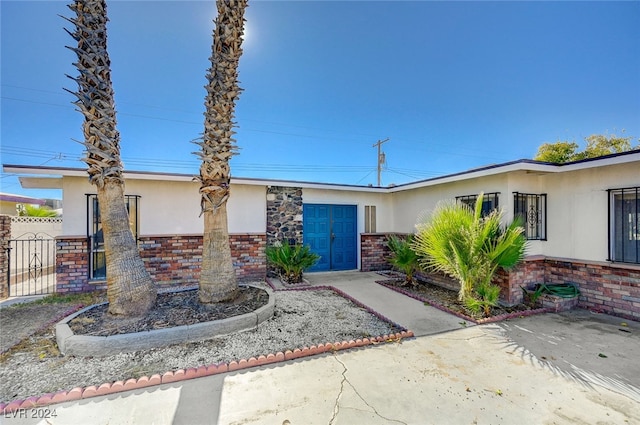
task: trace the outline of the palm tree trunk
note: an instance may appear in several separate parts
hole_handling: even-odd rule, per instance
[[[107,181],[103,186],[98,188],[98,199],[100,210],[105,247],[107,274],[107,294],[109,302],[109,313],[113,315],[131,316],[144,314],[153,306],[156,298],[156,289],[139,254],[138,247],[129,225],[129,219],[124,200],[124,186],[114,181]]]
[[[227,301],[236,297],[238,290],[235,272],[233,266],[229,241],[226,203],[214,210],[209,210],[204,213],[205,229],[203,237],[203,252],[208,254],[203,254],[199,293],[199,300],[204,303]]]
[[[78,60],[75,64],[80,74],[77,78],[70,77],[78,84],[78,92],[72,92],[77,98],[75,104],[84,116],[83,129],[86,155],[83,160],[88,166],[89,181],[96,186],[104,234],[107,270],[107,288],[110,314],[128,316],[144,315],[154,303],[156,298],[156,288],[140,257],[136,241],[131,231],[125,203],[123,168],[120,158],[120,135],[116,128],[116,118],[113,89],[110,74],[110,61],[107,50],[106,24],[108,20],[105,0],[77,0],[68,7],[76,13],[77,19],[66,19],[76,26],[75,32],[66,31],[78,42],[77,48],[69,48],[77,54]]]
[[[235,298],[239,293],[230,251],[226,205],[229,195],[230,172],[229,161],[236,151],[233,136],[235,102],[241,90],[238,86],[238,65],[242,50],[241,46],[244,29],[244,12],[247,5],[247,0],[217,0],[217,7],[210,68],[207,77],[208,81],[206,98],[205,127],[202,141],[197,143],[203,149],[197,153],[201,159],[200,175],[195,179],[201,182],[201,206],[204,217],[203,253],[199,290],[199,298],[201,303],[212,303],[225,301]]]

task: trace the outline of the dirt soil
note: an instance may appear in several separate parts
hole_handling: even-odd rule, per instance
[[[22,340],[75,311],[82,306],[75,303],[62,303],[58,304],[40,304],[16,305],[0,309],[0,353],[4,353]]]
[[[75,334],[82,334],[96,336],[109,336],[119,334],[140,332],[193,324],[215,320],[219,320],[252,312],[267,304],[269,297],[265,290],[249,286],[240,288],[240,294],[235,300],[225,303],[220,303],[209,306],[200,304],[198,300],[198,293],[196,289],[158,294],[155,306],[145,316],[127,319],[120,318],[109,315],[107,311],[109,305],[105,304],[93,308],[81,314],[69,322],[69,326]]]
[[[454,291],[420,280],[416,280],[417,286],[406,285],[404,281],[404,275],[398,276],[392,273],[387,273],[385,277],[391,277],[377,282],[381,284],[408,294],[424,302],[441,307],[446,310],[471,319],[475,321],[488,318],[482,312],[476,313],[469,310],[458,298],[458,293]],[[508,307],[499,305],[492,308],[490,317],[531,310],[534,308],[523,303]]]

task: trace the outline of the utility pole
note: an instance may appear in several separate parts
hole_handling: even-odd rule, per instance
[[[373,147],[377,147],[378,154],[377,157],[377,186],[380,187],[381,185],[381,174],[382,166],[385,162],[386,158],[384,152],[381,152],[381,145],[386,142],[389,141],[389,137],[384,140],[378,140],[378,142],[374,144],[373,143]]]

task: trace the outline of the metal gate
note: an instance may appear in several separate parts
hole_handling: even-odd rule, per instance
[[[34,295],[54,293],[56,285],[55,269],[56,245],[55,240],[50,234],[40,233],[26,233],[14,239],[8,240],[7,255],[8,265],[7,278],[9,285],[9,297]]]

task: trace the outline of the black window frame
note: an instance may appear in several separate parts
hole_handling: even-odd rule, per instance
[[[608,261],[620,263],[636,264],[640,264],[640,186],[632,187],[610,189],[607,190],[608,206]],[[630,205],[634,205],[630,209],[626,210],[629,216],[625,222],[625,205],[621,202],[622,208],[618,210],[618,203],[615,197],[620,196],[620,201],[625,201],[625,195],[630,195]],[[624,251],[628,248],[631,248],[631,255]],[[622,237],[619,245],[617,237]],[[625,234],[628,236],[628,240],[623,239]],[[632,216],[635,216],[635,223],[633,223]]]
[[[86,210],[87,218],[86,225],[89,261],[88,262],[88,275],[90,280],[106,280],[106,261],[104,249],[104,239],[94,236],[101,233],[101,220],[98,201],[97,194],[93,193],[91,194],[85,194],[86,198]],[[135,239],[138,240],[138,233],[140,218],[140,195],[125,195],[125,204],[129,218],[129,224]],[[100,268],[103,272],[97,273],[96,266],[96,262],[100,262],[104,265]],[[135,216],[132,221],[130,212],[132,206],[134,206]]]
[[[519,216],[523,219],[524,234],[527,240],[536,240],[547,241],[547,193],[538,194],[518,192],[513,192],[514,198],[514,219]]]
[[[491,213],[493,211],[499,209],[499,198],[500,192],[488,192],[483,194],[483,206],[481,215],[484,217]],[[473,210],[478,197],[481,194],[477,194],[460,196],[455,197],[456,201],[468,206]]]

